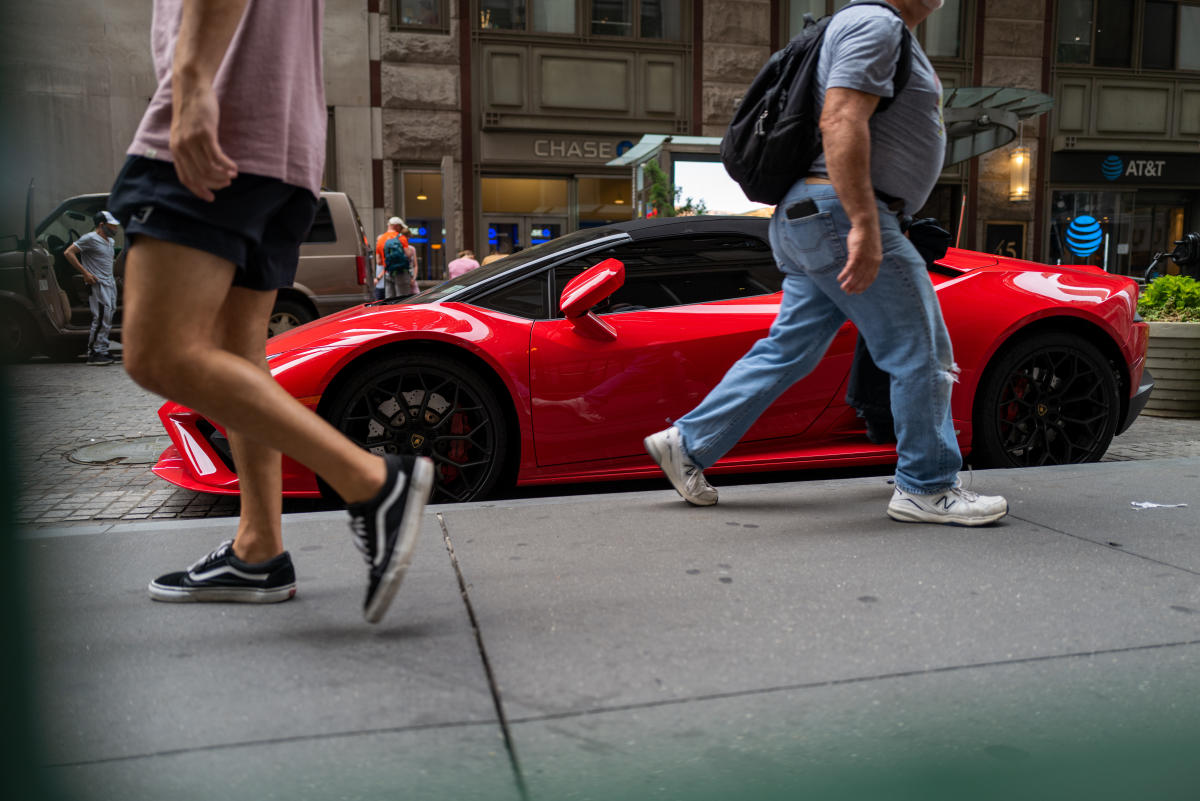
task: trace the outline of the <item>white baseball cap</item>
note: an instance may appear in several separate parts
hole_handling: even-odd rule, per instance
[[[407,227],[403,219],[397,216],[392,216],[388,221],[387,225],[397,225],[403,227]]]
[[[94,215],[94,223],[98,226],[101,222],[113,225],[119,225],[119,221],[107,210],[101,210]]]

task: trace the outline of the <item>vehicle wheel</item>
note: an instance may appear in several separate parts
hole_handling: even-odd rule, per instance
[[[10,306],[2,306],[0,310],[0,363],[17,363],[27,361],[36,350],[36,342],[37,336],[32,323],[24,312]]]
[[[453,360],[435,355],[395,355],[364,367],[342,386],[328,407],[327,419],[357,444],[376,454],[395,453],[429,456],[435,463],[435,483],[431,502],[460,502],[485,498],[494,487],[505,469],[508,433],[503,411],[491,387],[473,370]]]
[[[272,337],[316,319],[315,315],[302,303],[286,298],[282,298],[277,300],[273,308],[268,329],[268,336]]]
[[[1120,412],[1119,383],[1114,369],[1096,347],[1077,334],[1061,333],[1031,337],[1003,351],[988,368],[975,401],[973,462],[978,466],[1018,467],[1099,461],[1114,437]]]

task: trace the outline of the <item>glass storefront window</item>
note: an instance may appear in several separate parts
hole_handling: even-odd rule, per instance
[[[1078,190],[1057,190],[1053,192],[1050,240],[1050,261],[1054,263],[1095,265],[1114,273],[1138,276],[1143,274],[1157,252],[1171,252],[1174,248],[1174,242],[1183,235],[1188,207],[1195,202],[1193,194],[1178,191],[1142,189],[1122,192]]]
[[[959,44],[960,40],[961,0],[946,0],[944,6],[927,18],[924,24],[924,35],[923,48],[928,57],[939,57],[954,58],[960,55]]]
[[[415,276],[421,280],[439,280],[444,277],[444,268],[446,261],[442,214],[442,185],[440,171],[402,170],[398,184],[400,202],[396,205],[411,231],[409,242],[416,248],[418,266]]]
[[[1200,70],[1200,47],[1196,43],[1200,42],[1200,6],[1189,5],[1180,7],[1180,26],[1179,41],[1190,45],[1180,49],[1178,68],[1184,70]]]
[[[1050,262],[1065,264],[1088,264],[1100,267],[1110,272],[1128,274],[1130,249],[1127,215],[1134,193],[1078,191],[1067,190],[1053,192],[1050,240]]]
[[[661,39],[678,41],[682,39],[682,18],[681,0],[641,0],[641,27],[640,34],[642,38]]]
[[[626,178],[592,178],[580,177],[577,184],[578,221],[581,228],[603,225],[619,221],[632,219],[634,206],[631,196],[630,180]]]
[[[398,29],[411,27],[432,28],[443,30],[448,30],[447,16],[444,10],[443,0],[392,0],[389,8],[390,12],[390,24],[393,29]]]
[[[1128,68],[1131,64],[1132,40],[1131,34],[1133,17],[1133,0],[1102,0],[1098,3],[1095,39],[1095,54],[1094,65],[1099,66]]]
[[[568,210],[567,193],[567,180],[555,178],[529,178],[481,177],[481,200],[482,210],[484,214],[566,215]]]
[[[1061,64],[1089,64],[1091,58],[1092,0],[1059,0],[1058,17],[1058,31],[1056,61]]]
[[[1174,24],[1176,7],[1175,2],[1155,2],[1151,0],[1146,5],[1143,28],[1142,47],[1142,66],[1151,69],[1173,69],[1175,60],[1175,28]]]
[[[526,5],[525,0],[479,0],[480,30],[525,30]]]
[[[531,20],[533,30],[539,32],[562,33],[576,33],[576,9],[575,0],[536,0],[532,6]]]
[[[620,36],[633,36],[633,23],[632,0],[592,0],[592,12],[591,33],[597,35]]]

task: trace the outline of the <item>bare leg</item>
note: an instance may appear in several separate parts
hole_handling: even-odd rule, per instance
[[[235,554],[244,561],[254,563],[269,560],[283,551],[281,524],[281,456],[279,451],[259,443],[229,428],[226,432],[231,446],[238,476],[240,499],[240,521],[233,547]],[[218,345],[227,351],[245,358],[269,375],[265,354],[267,328],[276,293],[232,287],[223,304],[218,322]]]
[[[221,313],[231,292],[233,264],[210,253],[140,235],[128,253],[124,320],[126,369],[139,385],[190,407],[260,445],[282,451],[319,474],[348,504],[373,499],[385,483],[386,469],[383,459],[362,449],[293,398],[256,363],[222,348]]]

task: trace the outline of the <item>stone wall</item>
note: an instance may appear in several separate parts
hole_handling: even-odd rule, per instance
[[[463,228],[460,184],[465,174],[470,180],[471,168],[463,169],[461,140],[462,108],[459,33],[461,23],[458,4],[450,2],[450,23],[448,35],[390,31],[387,2],[381,4],[380,25],[382,157],[383,161],[385,218],[397,212],[394,173],[396,168],[427,167],[440,168],[443,156],[451,156],[454,161],[453,175],[448,183],[444,182],[442,191],[454,196],[455,228],[460,237]]]
[[[4,110],[0,124],[0,234],[18,233],[23,229],[26,193],[31,178],[35,183],[32,217],[34,225],[67,196],[108,190],[125,158],[124,154],[156,86],[150,52],[151,0],[93,0],[81,3],[62,0],[0,3],[0,27],[6,38],[0,58],[0,105]]]
[[[722,136],[744,92],[770,55],[771,12],[769,0],[703,0],[703,81],[702,108],[698,110],[702,136]]]

